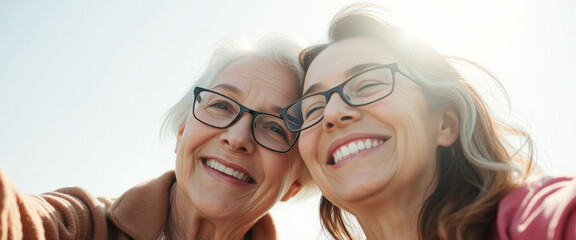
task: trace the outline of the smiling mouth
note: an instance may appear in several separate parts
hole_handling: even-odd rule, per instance
[[[361,139],[353,141],[347,144],[343,145],[338,148],[333,152],[332,157],[328,162],[328,165],[332,165],[336,164],[341,161],[351,157],[355,155],[364,151],[369,150],[382,144],[386,142],[390,138],[371,138],[367,139]]]
[[[203,161],[208,167],[228,176],[244,182],[253,184],[256,183],[255,181],[246,174],[242,172],[226,166],[212,159],[202,159],[202,163]]]

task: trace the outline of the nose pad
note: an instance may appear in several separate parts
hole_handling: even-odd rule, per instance
[[[237,151],[246,153],[250,153],[254,151],[255,146],[255,142],[253,137],[251,128],[252,120],[251,116],[248,114],[243,114],[237,121],[227,128],[226,128],[224,133],[220,135],[219,140],[225,147],[233,151]]]
[[[324,112],[324,118],[322,124],[323,129],[328,131],[337,128],[345,127],[347,125],[361,118],[361,113],[358,108],[348,105],[343,99],[344,96],[340,96],[340,95],[336,93],[331,95],[325,107]]]

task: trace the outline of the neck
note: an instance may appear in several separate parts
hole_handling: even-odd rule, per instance
[[[419,215],[425,201],[433,191],[429,184],[413,184],[410,186],[402,186],[396,191],[391,191],[383,190],[373,196],[351,203],[347,203],[343,208],[355,216],[368,240],[393,239],[418,239],[418,221]]]
[[[406,208],[400,207],[397,203],[384,206],[380,206],[377,208],[356,209],[353,213],[356,217],[365,235],[367,240],[392,239],[403,239],[407,240],[414,239],[418,239],[417,229],[419,209],[418,207],[410,207]]]
[[[205,216],[199,211],[195,207],[188,197],[184,196],[178,188],[178,181],[171,187],[170,194],[170,209],[164,232],[166,239],[183,240],[195,239],[200,240],[221,239],[242,240],[254,223],[240,222],[234,218],[230,220],[216,220],[210,219]]]

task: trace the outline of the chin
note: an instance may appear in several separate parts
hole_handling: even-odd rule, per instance
[[[387,185],[387,181],[382,182],[382,179],[374,179],[374,177],[367,176],[364,178],[354,178],[355,181],[348,181],[344,184],[340,185],[336,190],[333,195],[338,197],[341,201],[348,203],[362,201],[368,199],[373,198],[378,195],[385,190]]]

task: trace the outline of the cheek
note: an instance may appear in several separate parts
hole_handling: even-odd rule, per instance
[[[191,143],[188,138],[186,138],[183,136],[178,147],[176,158],[176,167],[175,165],[176,176],[179,181],[184,183],[189,181],[191,177],[193,167],[195,163],[194,159],[193,150],[189,147],[195,143]]]
[[[317,126],[315,126],[302,132],[298,142],[299,148],[300,153],[304,163],[314,182],[319,185],[321,189],[325,189],[321,185],[326,182],[333,182],[328,180],[323,168],[325,163],[321,159],[321,149],[324,149],[324,147],[321,143],[327,141],[323,141],[321,136],[323,131]]]
[[[320,148],[319,144],[320,140],[319,139],[321,134],[321,130],[318,125],[309,129],[302,131],[298,142],[299,153],[300,153],[306,165],[311,164],[314,159],[316,159]]]
[[[294,166],[296,160],[297,154],[290,152],[284,154],[280,154],[274,153],[273,156],[264,156],[261,158],[263,162],[262,166],[263,166],[264,175],[269,179],[274,179],[269,184],[278,185],[278,183],[283,183],[288,180],[293,172]]]
[[[422,168],[428,168],[434,160],[435,152],[435,147],[432,141],[429,140],[428,136],[424,135],[421,131],[425,131],[428,129],[422,129],[422,127],[417,124],[410,124],[414,127],[406,129],[401,129],[398,133],[396,151],[397,162],[399,171],[404,171]]]
[[[437,146],[436,142],[436,132],[434,128],[435,122],[434,117],[428,114],[423,114],[419,111],[408,111],[393,124],[397,126],[395,129],[396,139],[396,155],[398,167],[397,171],[406,172],[413,172],[413,174],[421,174],[429,170],[434,171],[436,151]],[[406,108],[413,110],[415,108]]]
[[[261,165],[264,176],[264,181],[260,189],[259,194],[261,194],[259,198],[265,201],[277,201],[287,192],[289,188],[296,179],[298,175],[297,171],[303,163],[300,160],[297,151],[294,153],[289,152],[285,154],[274,154],[274,156],[264,155],[260,158],[263,161]]]
[[[204,146],[213,139],[217,137],[217,129],[209,127],[192,119],[189,119],[183,132],[177,147],[176,158],[176,173],[180,180],[188,180],[190,179],[195,165],[199,164],[195,157],[194,153],[201,147]]]

